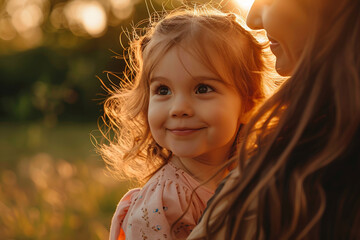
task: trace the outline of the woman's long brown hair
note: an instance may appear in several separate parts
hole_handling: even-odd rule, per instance
[[[247,229],[242,227],[250,213],[250,206],[256,206],[254,213],[255,221],[253,239],[360,239],[360,66],[360,0],[316,0],[314,4],[315,19],[313,33],[307,43],[300,61],[292,77],[286,81],[278,92],[263,105],[244,129],[245,139],[238,155],[240,176],[217,197],[208,209],[210,217],[204,219],[206,228],[206,239],[210,239],[225,228],[226,239],[248,239]],[[256,149],[249,149],[246,144],[255,134],[257,139]],[[226,206],[220,214],[214,214],[214,208]],[[216,216],[216,221],[209,221]]]

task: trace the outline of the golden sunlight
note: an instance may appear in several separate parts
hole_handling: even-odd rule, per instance
[[[85,29],[89,34],[93,36],[97,36],[103,32],[105,30],[106,26],[106,21],[107,17],[105,11],[101,5],[95,2],[87,4],[83,7],[81,11],[81,15],[80,15]]]
[[[122,20],[127,19],[132,13],[134,9],[134,1],[128,0],[110,0],[110,1],[112,8],[112,12],[117,19]]]
[[[0,38],[4,40],[9,41],[15,38],[17,34],[16,29],[15,30],[9,19],[0,19]]]
[[[131,3],[131,0],[110,0],[110,2],[113,8],[117,9],[118,10],[125,9],[129,7],[130,7]]]
[[[98,37],[102,35],[107,26],[107,16],[105,11],[103,7],[100,3],[94,1],[90,2],[81,1],[79,0],[75,0],[65,5],[64,9],[64,13],[69,25],[70,30],[77,35],[81,35],[84,31],[88,34],[94,37]]]
[[[34,4],[30,4],[26,6],[18,9],[13,13],[12,20],[13,25],[19,33],[20,32],[24,32],[33,28],[37,27],[42,23],[43,19],[43,14],[42,9],[38,6]]]
[[[7,0],[4,4],[4,8],[0,10],[0,39],[10,41],[12,41],[11,45],[16,46],[17,49],[29,49],[38,46],[42,44],[43,37],[43,33],[41,27],[45,19],[46,11],[46,6],[48,6],[48,0]]]
[[[254,1],[255,0],[234,0],[236,4],[240,6],[240,8],[241,8],[246,11],[249,11]]]

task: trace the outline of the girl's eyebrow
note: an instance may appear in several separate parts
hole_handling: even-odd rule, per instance
[[[165,77],[158,76],[160,77],[151,77],[149,80],[149,82],[150,84],[154,82],[163,80],[167,81],[169,80]]]
[[[195,80],[196,82],[209,81],[214,81],[222,83],[227,85],[227,83],[223,80],[215,76],[196,76],[191,78],[193,79],[191,80]],[[149,79],[149,83],[150,83],[163,80],[168,81],[169,81],[169,79],[165,77],[159,76],[155,76],[157,77],[152,77]]]
[[[214,76],[197,76],[192,78],[194,79],[194,80],[198,82],[209,81],[214,81],[220,84],[224,85],[231,88],[232,84],[218,77]]]
[[[193,77],[193,80],[200,82],[201,81],[212,81],[225,82],[222,79],[218,78],[215,76],[197,76]]]

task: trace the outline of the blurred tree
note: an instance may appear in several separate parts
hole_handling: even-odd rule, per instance
[[[123,50],[119,40],[122,29],[131,29],[134,24],[149,17],[149,12],[160,11],[164,8],[170,9],[180,5],[181,1],[171,0],[167,1],[149,0],[104,0],[98,1],[88,0],[0,0],[0,79],[1,83],[0,94],[0,122],[44,120],[45,124],[52,126],[59,121],[94,121],[101,113],[101,94],[104,94],[96,75],[102,79],[106,79],[105,71],[112,71],[121,74],[125,66],[122,60],[113,58],[116,52],[121,54]],[[224,1],[218,1],[196,1],[201,3],[208,2],[220,2],[229,9],[232,0]],[[127,39],[122,40],[126,45]]]

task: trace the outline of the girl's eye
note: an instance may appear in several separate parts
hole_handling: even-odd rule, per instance
[[[197,88],[195,92],[197,94],[201,94],[208,93],[214,91],[214,89],[208,85],[202,84],[200,84]]]
[[[161,95],[169,95],[171,94],[171,90],[166,86],[162,85],[163,86],[159,86],[156,90],[156,92],[155,90],[156,94]]]

